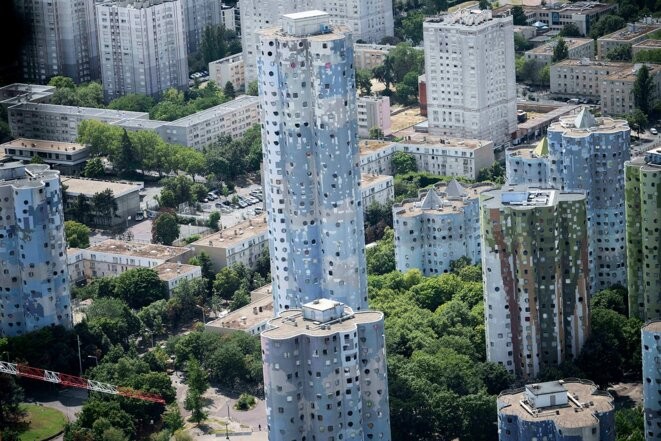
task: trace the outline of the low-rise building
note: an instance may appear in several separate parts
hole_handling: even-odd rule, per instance
[[[661,25],[656,24],[634,23],[629,23],[626,27],[618,30],[610,34],[605,35],[597,39],[597,48],[599,59],[605,59],[609,52],[620,47],[629,47],[648,39],[651,33],[661,28]]]
[[[24,102],[43,103],[48,103],[55,91],[57,87],[44,85],[23,83],[15,83],[0,87],[0,105],[6,108],[10,106]]]
[[[635,57],[638,53],[646,51],[657,51],[661,49],[661,40],[655,39],[647,39],[635,44],[631,46],[631,51],[632,59],[635,59]]]
[[[537,36],[537,28],[533,26],[519,26],[515,25],[513,28],[513,31],[515,35],[519,35],[527,40],[529,40]]]
[[[648,322],[641,328],[642,352],[643,389],[644,424],[645,430],[645,440],[650,441],[661,438],[661,390],[659,386],[661,383],[661,351],[661,320],[656,319]]]
[[[634,83],[637,77],[637,73],[643,64],[636,64],[630,69],[624,69],[614,73],[602,79],[600,88],[601,98],[601,108],[603,113],[607,115],[624,115],[633,112],[635,108],[634,89]],[[649,100],[651,102],[661,95],[661,65],[655,64],[647,64],[654,87],[653,86]]]
[[[126,224],[129,218],[133,218],[140,210],[140,199],[139,192],[142,187],[137,184],[98,180],[67,177],[62,177],[62,183],[64,187],[64,203],[65,209],[71,208],[79,195],[84,195],[90,203],[95,194],[108,190],[112,191],[117,207],[113,215],[109,217],[105,214],[94,211],[92,212],[94,224],[110,227]]]
[[[390,201],[394,200],[394,180],[392,176],[384,175],[361,174],[361,190],[363,207],[367,208],[373,203],[386,204]]]
[[[567,58],[571,59],[594,58],[594,40],[586,38],[566,38],[564,40],[568,50],[567,53]],[[549,42],[532,49],[525,52],[525,56],[526,60],[532,60],[537,61],[546,65],[550,65],[553,61],[554,50],[559,40],[551,40]]]
[[[579,60],[567,59],[551,65],[550,70],[550,90],[552,94],[567,97],[577,96],[584,97],[596,98],[600,97],[601,81],[610,75],[628,68],[630,69],[634,66],[630,63],[622,62],[601,61],[584,59]]]
[[[76,175],[81,172],[89,156],[89,150],[87,146],[82,144],[19,138],[0,145],[5,155],[16,160],[31,161],[33,157],[38,157],[42,159],[44,163],[49,164],[51,168],[59,171],[65,175]]]
[[[599,390],[592,381],[577,379],[566,379],[564,380],[530,384],[522,388],[502,392],[497,398],[499,441],[524,441],[535,440],[558,441],[615,441],[615,410],[612,396],[606,391]]]
[[[461,186],[455,179],[446,184],[440,184],[427,191],[422,190],[419,198],[406,200],[393,206],[393,219],[395,238],[396,269],[403,272],[415,268],[429,276],[450,272],[450,262],[466,256],[475,264],[481,262],[479,212],[479,195],[484,191],[492,189],[491,184],[478,184],[468,187]]]
[[[272,319],[274,314],[273,307],[273,299],[271,291],[271,284],[270,284],[251,292],[251,303],[224,316],[209,322],[205,324],[205,330],[221,334],[227,334],[239,331],[245,332],[252,335],[258,335],[266,329],[267,322]],[[268,290],[268,295],[259,295],[256,299],[254,293],[263,291]]]
[[[357,110],[358,132],[359,137],[366,138],[370,136],[371,129],[375,128],[381,131],[382,136],[387,136],[391,134],[390,101],[389,96],[367,96],[357,98]]]
[[[356,69],[373,69],[384,64],[385,59],[388,54],[395,46],[391,45],[365,44],[356,43],[358,44],[354,44],[354,64]]]
[[[198,255],[203,252],[209,256],[214,271],[218,271],[224,268],[235,264],[242,263],[248,267],[254,267],[257,260],[268,247],[268,227],[265,216],[261,215],[205,237],[190,244],[194,254]]]
[[[160,279],[166,284],[167,288],[170,293],[184,280],[191,280],[197,278],[202,277],[201,268],[200,266],[194,265],[183,264],[179,262],[166,262],[152,268],[157,274]]]
[[[209,63],[208,67],[209,79],[213,81],[221,88],[223,88],[227,82],[230,82],[236,90],[243,90],[245,87],[245,72],[242,53],[231,55],[226,57]]]

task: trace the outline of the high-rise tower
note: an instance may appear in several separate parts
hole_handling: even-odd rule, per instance
[[[353,50],[351,34],[344,28],[329,25],[329,15],[319,10],[283,15],[282,27],[260,31],[259,88],[262,110],[262,134],[264,154],[264,185],[268,218],[275,315],[320,298],[325,298],[343,303],[355,311],[364,310],[367,305],[366,272],[363,215],[361,203],[359,154],[357,135],[355,74],[353,66]]]
[[[661,389],[658,387],[661,382],[661,320],[653,320],[646,323],[641,330],[642,352],[643,388],[644,423],[645,429],[645,437],[646,441],[658,440],[661,436]]]
[[[51,325],[71,326],[70,295],[66,260],[62,196],[58,171],[49,170],[48,165],[24,165],[17,162],[0,164],[0,211],[2,215],[0,222],[0,254],[4,275],[0,278],[2,291],[0,298],[0,335],[12,336],[19,335]]]

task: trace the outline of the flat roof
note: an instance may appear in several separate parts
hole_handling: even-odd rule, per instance
[[[283,17],[294,20],[310,18],[321,17],[329,17],[329,13],[319,10],[307,10],[309,11],[295,12],[296,13],[283,14]]]
[[[428,26],[436,28],[439,27],[458,27],[462,28],[469,27],[469,28],[476,27],[502,18],[492,13],[492,10],[485,10],[465,8],[449,13],[442,13],[436,16],[427,17],[424,22],[423,27]]]
[[[536,408],[532,413],[533,407],[526,401],[526,388],[504,391],[498,397],[500,409],[498,414],[515,416],[524,421],[552,421],[557,428],[575,428],[599,425],[599,421],[594,414],[609,412],[614,409],[612,396],[607,392],[599,390],[593,382],[579,379],[565,379],[562,384],[567,391],[569,400],[568,404],[543,408]]]
[[[644,324],[642,328],[644,331],[651,332],[661,332],[661,320],[653,320]]]
[[[192,247],[200,246],[222,248],[229,248],[244,241],[267,232],[268,226],[265,215],[260,215],[202,238],[190,244]]]
[[[340,302],[334,301],[325,298],[321,298],[304,304],[303,307],[304,308],[310,309],[318,311],[325,311],[330,310],[341,304]]]
[[[242,61],[243,59],[243,53],[241,52],[239,53],[227,56],[223,58],[209,62],[210,66],[212,64],[221,64],[229,62],[235,62]]]
[[[629,67],[633,67],[633,64],[628,62],[621,62],[600,60],[596,60],[585,58],[580,59],[566,59],[559,62],[553,64],[552,67],[563,67],[567,66],[578,67],[610,67],[619,68],[623,69]]]
[[[394,146],[394,143],[389,141],[373,140],[359,140],[359,146],[360,154],[365,155],[375,151],[377,151],[389,146]]]
[[[129,242],[112,239],[103,241],[86,249],[91,252],[100,252],[128,256],[141,257],[166,260],[182,255],[190,251],[190,248],[168,246],[157,244],[147,244],[135,242]]]
[[[276,340],[281,339],[286,339],[300,335],[319,336],[328,336],[340,332],[344,332],[356,329],[357,325],[364,324],[375,323],[383,320],[384,314],[378,311],[363,311],[353,312],[349,315],[343,316],[341,320],[332,321],[317,325],[312,321],[303,318],[303,313],[301,309],[291,309],[283,312],[276,318],[269,321],[269,327],[260,335],[264,338],[272,339]],[[345,311],[351,311],[349,307],[345,307]]]
[[[290,41],[303,39],[314,41],[330,41],[344,38],[349,31],[347,27],[340,25],[336,25],[330,24],[329,26],[330,32],[300,36],[289,34],[280,27],[265,28],[258,31],[259,35],[276,37],[281,40],[285,40]]]
[[[625,68],[612,73],[603,79],[605,80],[616,81],[625,81],[634,82],[637,76],[638,69],[644,64],[648,67],[650,75],[658,75],[661,71],[661,65],[656,64],[644,63],[639,64],[631,65],[631,68]]]
[[[507,207],[515,209],[530,209],[538,207],[546,207],[553,206],[562,201],[574,201],[585,200],[585,193],[575,193],[562,191],[553,189],[541,188],[537,186],[522,184],[524,185],[507,185],[501,188],[484,192],[485,198],[481,200],[482,207],[491,208],[502,208]]]
[[[610,4],[597,2],[598,1],[581,1],[573,3],[555,3],[551,6],[547,5],[538,5],[534,6],[530,5],[523,5],[524,11],[539,12],[543,11],[546,12],[572,12],[576,13],[597,12],[613,9],[615,6]],[[507,5],[511,8],[512,5]]]
[[[225,115],[245,108],[253,105],[258,107],[259,103],[259,97],[246,95],[240,95],[234,99],[225,103],[197,112],[171,122],[165,122],[165,125],[176,127],[185,127],[206,121],[219,115]]]
[[[623,28],[616,31],[612,33],[602,36],[597,40],[602,40],[606,41],[610,40],[621,41],[628,41],[646,34],[651,32],[660,28],[661,26],[657,25],[648,25],[636,23],[634,28],[635,29],[631,30],[631,24],[629,24]]]
[[[62,177],[61,182],[67,186],[67,193],[74,196],[81,194],[92,196],[97,193],[103,192],[107,189],[111,190],[116,198],[134,192],[138,193],[141,187],[136,184],[131,184],[109,181],[67,177]]]
[[[535,113],[524,122],[517,125],[519,130],[530,130],[535,128],[540,125],[544,125],[558,119],[563,116],[579,110],[581,106],[575,105],[564,105],[545,113]]]
[[[661,47],[661,40],[653,39],[648,39],[634,44],[633,47],[636,48],[644,48],[642,49],[648,48],[652,49]]]
[[[10,109],[17,110],[25,110],[60,114],[65,115],[75,115],[87,117],[109,118],[118,120],[139,118],[148,119],[150,113],[107,109],[103,109],[87,107],[69,106],[52,104],[38,103],[32,103],[24,102],[10,107]]]
[[[548,131],[562,131],[565,136],[581,137],[588,136],[593,133],[616,133],[625,130],[630,130],[630,129],[626,120],[616,119],[608,117],[603,117],[595,118],[598,125],[594,127],[586,128],[576,128],[574,124],[577,115],[570,115],[559,118],[559,121],[554,122],[549,126]]]
[[[424,213],[440,214],[445,213],[461,213],[464,207],[476,200],[483,192],[494,189],[493,185],[489,183],[480,183],[463,187],[465,194],[463,198],[449,197],[446,194],[448,183],[440,183],[433,187],[433,189],[438,197],[435,201],[435,203],[425,204],[428,194],[431,189],[420,191],[419,197],[414,199],[406,199],[399,203],[394,204],[393,208],[400,217],[414,217]]]
[[[527,53],[538,54],[543,54],[552,55],[557,44],[557,41],[554,40],[527,51]],[[566,38],[564,40],[567,45],[568,49],[574,49],[574,48],[588,44],[593,44],[593,40],[586,38]]]
[[[529,384],[525,386],[526,390],[536,396],[564,392],[566,392],[566,389],[561,381],[549,381],[548,382],[538,383]]]
[[[273,318],[273,298],[270,296],[263,296],[243,307],[231,312],[225,316],[216,319],[206,324],[204,328],[217,328],[244,331],[266,321]]]
[[[165,281],[169,281],[178,277],[184,276],[188,274],[200,271],[200,267],[195,265],[184,264],[173,262],[165,262],[165,263],[155,266],[151,268],[156,272],[161,280]]]
[[[76,151],[80,152],[89,149],[85,144],[54,141],[22,138],[18,138],[0,145],[0,147],[9,148],[15,148],[19,149],[24,148],[47,151],[76,152]]]
[[[431,148],[451,148],[458,149],[475,150],[489,145],[493,145],[493,141],[464,138],[455,138],[439,136],[434,136],[427,133],[414,132],[412,133],[408,133],[403,140],[398,142],[397,144],[408,145],[416,145],[416,147]]]
[[[382,182],[393,181],[393,177],[388,175],[368,174],[361,174],[361,188],[369,188],[373,186],[377,185]]]

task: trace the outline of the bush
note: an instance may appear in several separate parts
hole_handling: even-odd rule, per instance
[[[238,410],[248,410],[254,406],[256,404],[255,397],[249,394],[245,393],[244,393],[242,394],[241,394],[235,405],[235,409]]]

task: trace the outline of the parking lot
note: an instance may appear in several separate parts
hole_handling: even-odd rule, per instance
[[[264,211],[264,205],[261,186],[257,184],[251,184],[244,187],[236,187],[236,192],[226,197],[222,196],[216,196],[216,198],[200,204],[201,209],[196,215],[208,218],[209,214],[218,210],[221,214],[221,219],[220,223],[222,228],[228,228],[259,214]],[[238,199],[237,203],[232,203],[235,195]]]

